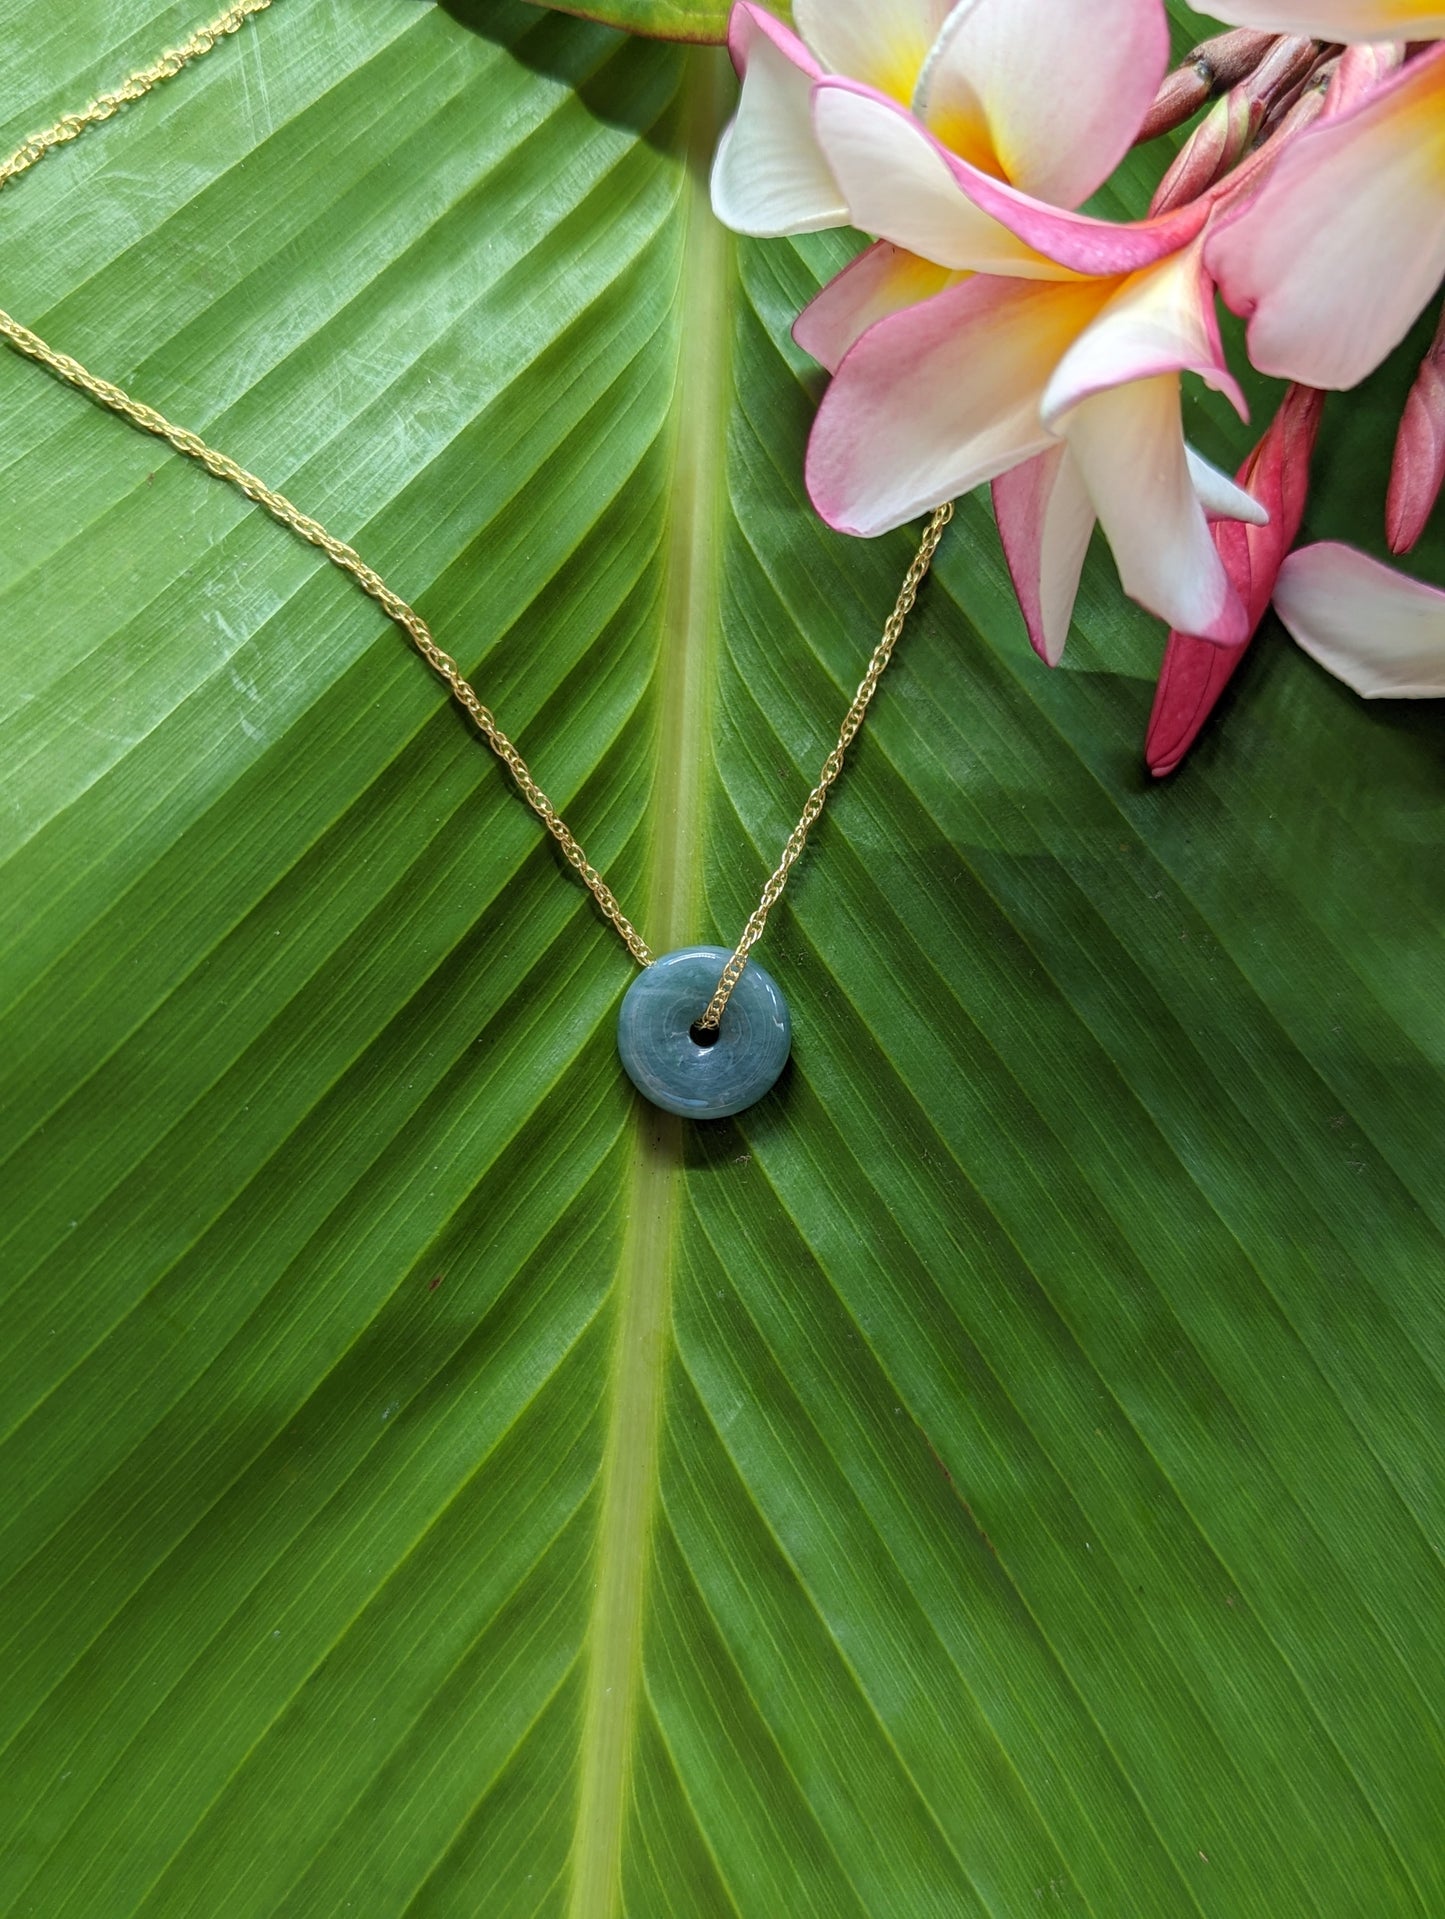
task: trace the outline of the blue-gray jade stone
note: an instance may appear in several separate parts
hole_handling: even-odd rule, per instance
[[[712,1045],[698,1045],[689,1032],[705,1011],[731,954],[729,949],[701,945],[664,954],[640,974],[626,994],[619,1016],[618,1047],[624,1069],[642,1094],[661,1109],[693,1119],[726,1118],[754,1104],[773,1086],[788,1058],[791,1041],[790,1015],[779,988],[768,973],[750,962],[733,992]]]

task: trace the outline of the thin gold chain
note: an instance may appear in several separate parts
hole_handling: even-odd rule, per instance
[[[425,620],[350,547],[230,458],[50,345],[0,308],[0,339],[25,357],[236,488],[285,527],[320,550],[382,608],[444,684],[487,745],[505,765],[521,795],[546,828],[640,966],[651,966],[654,957],[510,740],[450,656],[437,644]],[[935,512],[819,779],[698,1026],[717,1028],[730,998],[823,808],[898,642],[953,509],[947,503]],[[77,113],[64,115],[51,127],[30,137],[0,167],[0,190],[48,154],[172,78],[272,4],[272,0],[238,0],[226,12]]]
[[[97,378],[72,358],[57,352],[0,308],[0,337],[11,347],[141,429],[161,439],[243,493],[283,525],[320,550],[359,585],[404,632],[425,661],[443,681],[489,747],[506,766],[525,800],[545,825],[641,966],[652,964],[652,954],[531,773],[525,761],[452,659],[436,642],[425,620],[350,547],[238,464],[111,383]]]
[[[813,790],[733,954],[722,973],[717,990],[697,1026],[710,1030],[718,1026],[728,1001],[747,964],[750,951],[763,934],[770,911],[784,892],[791,869],[803,852],[810,831],[824,809],[830,790],[841,773],[848,747],[861,728],[880,681],[889,664],[954,508],[947,502],[934,512],[879,642]]]
[[[349,546],[237,463],[61,352],[0,309],[0,337],[10,346],[142,430],[161,439],[243,493],[284,526],[319,549],[366,592],[401,629],[467,715],[484,741],[505,765],[520,792],[593,895],[604,917],[614,926],[640,967],[652,964],[653,955],[511,741],[452,659],[437,643],[425,620]],[[238,0],[224,15],[81,111],[30,137],[0,169],[0,189],[56,148],[173,77],[272,4],[272,0]]]
[[[236,33],[250,17],[268,9],[273,0],[240,0],[210,24],[197,29],[183,45],[165,52],[151,65],[132,74],[115,90],[98,95],[82,112],[63,115],[53,126],[28,138],[0,167],[0,189],[44,158],[54,147],[71,142],[90,127],[111,118],[124,106],[142,98],[156,86],[178,75],[188,64],[213,50],[220,39]]]

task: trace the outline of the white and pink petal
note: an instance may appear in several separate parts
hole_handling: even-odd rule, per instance
[[[992,493],[995,516],[1006,561],[1033,648],[1049,666],[1059,664],[1071,626],[1080,577],[1097,517],[1080,471],[1067,445],[1059,444],[994,479]]]
[[[1173,627],[1221,644],[1238,644],[1248,632],[1246,611],[1226,572],[1195,489],[1183,442],[1178,375],[1163,374],[1093,394],[1077,406],[1061,424],[1113,553],[1125,591]]]
[[[793,11],[799,32],[824,69],[871,85],[907,106],[911,100],[921,71],[950,13],[955,11],[955,0],[795,0]]]
[[[808,450],[807,477],[811,496],[823,518],[840,531],[870,536],[889,530],[1001,474],[1055,444],[1039,417],[1039,399],[1051,368],[1097,304],[1098,290],[1085,284],[1052,285],[978,275],[873,325],[846,356],[820,405]]]
[[[1049,665],[1058,664],[1070,629],[1081,572],[1097,517],[1081,471],[1066,441],[994,480],[992,491],[995,516],[1005,557],[1033,647]],[[1186,444],[1185,457],[1191,481],[1207,517],[1242,521],[1259,528],[1271,518],[1265,506]]]
[[[722,136],[713,166],[711,188],[713,209],[720,221],[734,231],[767,238],[846,225],[848,210],[816,140],[810,111],[810,92],[820,70],[802,41],[759,5],[737,4],[729,21],[729,48],[743,83],[738,112]]]
[[[1445,592],[1408,577],[1348,546],[1323,542],[1294,552],[1284,563],[1275,587],[1274,606],[1294,638],[1317,662],[1364,697],[1427,698],[1445,696]]]
[[[794,0],[793,15],[801,34],[828,73],[841,73],[853,81],[862,81],[908,106],[919,75],[949,14],[956,11],[956,0]]]
[[[889,315],[916,305],[957,282],[960,275],[882,240],[866,250],[821,290],[803,311],[792,329],[795,342],[830,372],[835,372],[846,354],[868,328]]]
[[[1229,397],[1242,416],[1246,411],[1243,395],[1226,364],[1218,325],[1213,286],[1204,269],[1202,247],[1197,242],[1113,284],[1113,293],[1092,324],[1070,348],[1052,375],[1042,403],[1046,421],[1052,426],[1091,394],[1156,375],[1192,371]]]
[[[1271,516],[1268,508],[1238,483],[1208,461],[1186,442],[1185,454],[1192,485],[1208,519],[1237,521],[1256,527],[1268,526]]]
[[[1129,273],[1152,264],[1193,240],[1213,211],[1208,200],[1199,200],[1154,219],[1122,225],[1049,205],[972,166],[949,151],[912,116],[872,89],[825,77],[813,91],[814,128],[857,226],[945,265],[1036,278]]]
[[[816,136],[856,227],[949,269],[998,272],[1025,278],[1059,279],[1071,277],[1070,271],[1043,258],[960,191],[944,148],[905,110],[872,89],[826,78],[812,92]]]

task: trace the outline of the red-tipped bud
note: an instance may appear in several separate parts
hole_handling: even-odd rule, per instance
[[[1136,138],[1136,145],[1182,126],[1210,97],[1240,83],[1266,56],[1278,35],[1240,28],[1216,37],[1195,48],[1179,68],[1167,76]]]
[[[1268,607],[1280,566],[1298,534],[1307,497],[1310,464],[1325,396],[1317,390],[1296,385],[1289,388],[1265,436],[1240,469],[1236,480],[1271,513],[1269,525],[1259,527],[1228,520],[1216,521],[1211,530],[1228,575],[1248,609],[1251,639]],[[1172,773],[1184,758],[1243,657],[1249,642],[1229,648],[1171,631],[1166,649],[1146,739],[1145,757],[1156,778]]]
[[[1408,553],[1420,539],[1445,483],[1445,309],[1432,346],[1423,360],[1405,406],[1395,446],[1386,510],[1387,537],[1393,553]]]

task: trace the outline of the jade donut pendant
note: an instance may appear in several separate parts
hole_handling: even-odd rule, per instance
[[[619,1016],[618,1046],[622,1064],[638,1090],[653,1104],[669,1112],[698,1120],[733,1116],[761,1099],[775,1083],[789,1056],[792,1029],[786,1002],[770,974],[751,963],[739,979],[714,1037],[706,1044],[693,1037],[693,1029],[710,1001],[732,952],[718,947],[700,946],[676,950],[659,958],[639,975],[625,996]]]

